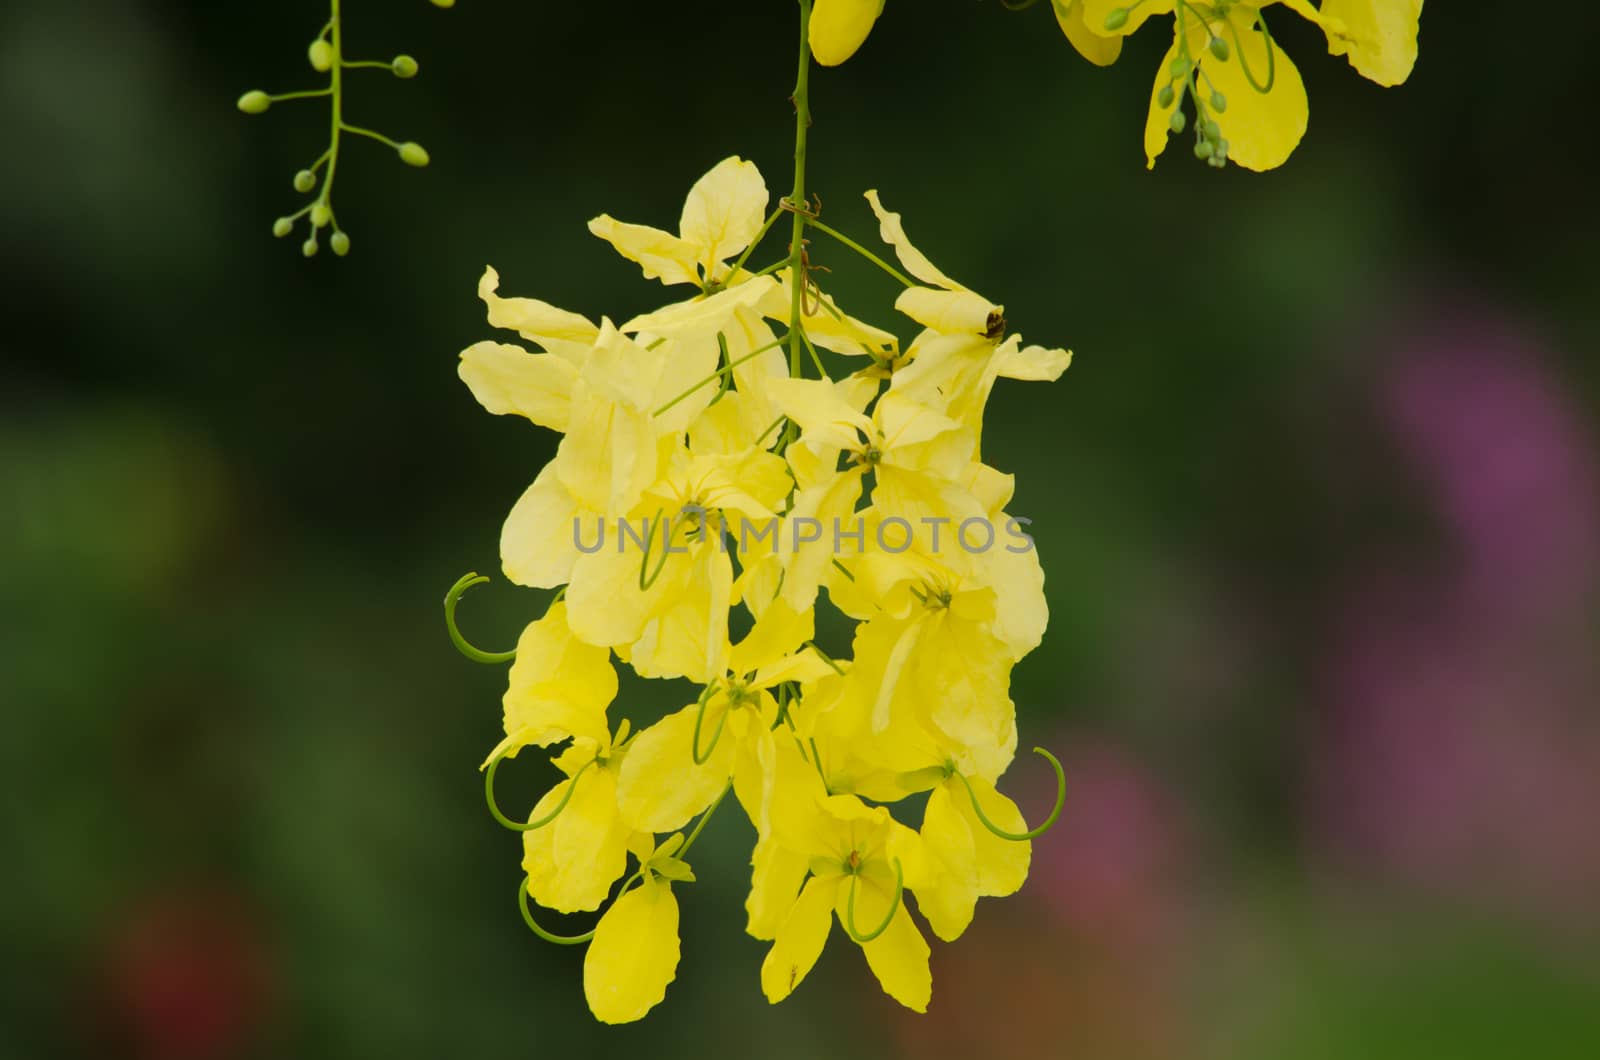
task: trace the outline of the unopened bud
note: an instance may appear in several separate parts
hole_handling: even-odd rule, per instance
[[[396,78],[407,79],[417,76],[419,68],[417,61],[409,55],[398,55],[391,62],[391,69]]]
[[[330,238],[330,247],[335,255],[342,257],[348,254],[350,247],[350,239],[344,231],[335,231]]]
[[[310,211],[310,217],[312,225],[319,229],[327,226],[332,221],[332,210],[325,202],[317,202]]]
[[[324,38],[320,37],[311,43],[308,49],[308,59],[313,69],[319,72],[327,72],[331,67],[334,60],[334,53],[331,44]]]
[[[1221,140],[1221,133],[1219,125],[1213,120],[1207,120],[1204,125],[1203,132],[1205,139],[1215,142]]]
[[[291,218],[287,217],[279,217],[273,222],[272,232],[275,237],[282,238],[290,234],[293,228],[293,222]]]
[[[1128,21],[1129,11],[1125,8],[1117,8],[1109,12],[1104,21],[1104,28],[1109,31],[1115,31],[1124,27]]]
[[[1170,62],[1169,69],[1170,76],[1174,79],[1181,79],[1186,77],[1190,71],[1190,61],[1186,58],[1182,56],[1177,56]]]
[[[1206,160],[1210,159],[1214,153],[1214,148],[1210,141],[1202,140],[1195,145],[1194,150],[1194,154],[1197,159]]]
[[[1222,113],[1226,111],[1227,107],[1227,100],[1224,94],[1219,91],[1214,90],[1211,96],[1210,102],[1213,110],[1217,113]]]
[[[314,234],[305,240],[301,247],[301,251],[304,257],[309,258],[314,257],[318,251],[318,244]]]
[[[455,0],[429,0],[435,6],[442,9],[447,9],[453,7]]]
[[[1185,112],[1180,109],[1174,110],[1169,120],[1169,126],[1174,133],[1182,133],[1186,127],[1187,121]]]
[[[303,169],[294,174],[293,186],[296,191],[302,193],[308,193],[315,187],[316,179],[315,175],[311,170]]]
[[[1213,37],[1210,41],[1209,47],[1212,55],[1219,61],[1227,61],[1230,54],[1230,50],[1226,41],[1220,37]]]
[[[1163,109],[1172,106],[1175,98],[1175,92],[1170,83],[1162,86],[1157,95],[1157,99],[1159,106]]]
[[[427,152],[420,144],[413,142],[407,142],[399,145],[398,152],[400,158],[405,164],[416,167],[424,167],[428,165],[430,160]]]
[[[257,115],[266,112],[271,104],[271,99],[265,92],[258,90],[252,90],[242,95],[237,102],[237,106],[240,111],[247,114]]]

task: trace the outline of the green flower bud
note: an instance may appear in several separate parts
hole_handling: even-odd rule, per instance
[[[1128,21],[1129,11],[1125,8],[1117,8],[1109,12],[1104,21],[1104,28],[1109,31],[1115,31],[1124,27]]]
[[[330,248],[336,255],[342,257],[348,254],[350,247],[350,240],[346,233],[342,231],[335,231],[330,238]]]
[[[1190,71],[1190,61],[1186,58],[1182,56],[1177,56],[1170,62],[1169,69],[1170,76],[1174,79],[1181,79],[1186,77]]]
[[[296,173],[293,179],[293,186],[296,191],[302,193],[308,193],[315,187],[316,179],[315,175],[311,170],[303,169]]]
[[[280,238],[287,236],[293,230],[293,222],[291,218],[287,217],[278,217],[273,224],[272,231],[274,236]]]
[[[1217,113],[1224,113],[1227,108],[1227,100],[1224,94],[1219,91],[1214,90],[1210,99],[1210,103],[1213,110]]]
[[[1169,121],[1169,126],[1174,133],[1182,133],[1186,127],[1187,121],[1186,115],[1182,109],[1174,110]]]
[[[428,165],[430,160],[427,152],[421,145],[414,142],[407,142],[399,145],[398,152],[399,156],[404,163],[416,167],[424,167]]]
[[[331,44],[324,38],[320,37],[312,42],[308,49],[308,59],[313,69],[319,72],[325,72],[331,69],[334,59],[334,53]]]
[[[301,247],[301,251],[304,257],[309,258],[314,257],[318,251],[318,244],[314,234],[305,240]]]
[[[1194,150],[1195,158],[1203,160],[1208,160],[1214,155],[1214,149],[1212,143],[1206,140],[1202,140],[1195,145]]]
[[[1205,139],[1215,142],[1221,140],[1221,133],[1219,125],[1213,120],[1207,120],[1204,125],[1203,132]]]
[[[1229,142],[1225,139],[1220,139],[1215,142],[1215,148],[1217,156],[1225,160],[1228,156],[1229,146]]]
[[[1225,156],[1218,154],[1213,154],[1207,161],[1208,165],[1216,169],[1222,169],[1226,167],[1226,160]]]
[[[1163,109],[1172,106],[1175,98],[1175,92],[1170,83],[1160,89],[1157,95],[1157,99],[1159,106]]]
[[[257,115],[266,112],[271,104],[271,99],[265,92],[258,90],[252,90],[242,95],[237,102],[238,109],[245,114]]]
[[[455,0],[429,0],[435,6],[442,9],[448,9],[454,6]]]
[[[1230,50],[1226,41],[1220,37],[1214,37],[1210,40],[1209,47],[1212,55],[1219,61],[1227,61],[1230,54]]]
[[[395,76],[402,79],[408,79],[416,76],[419,69],[417,61],[409,55],[398,55],[391,61],[391,69]]]
[[[310,217],[312,225],[319,229],[327,226],[332,221],[332,210],[325,202],[317,202],[310,211]]]

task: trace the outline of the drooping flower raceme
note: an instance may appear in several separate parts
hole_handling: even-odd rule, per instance
[[[600,216],[589,227],[641,270],[687,296],[619,325],[502,293],[496,271],[486,268],[478,287],[491,326],[511,334],[463,350],[459,373],[484,408],[560,434],[556,454],[513,507],[501,538],[502,566],[512,582],[560,592],[507,654],[470,648],[452,622],[463,579],[446,603],[453,636],[475,659],[513,659],[504,704],[504,736],[484,765],[492,813],[523,836],[522,912],[535,932],[557,941],[589,943],[583,990],[595,1017],[613,1023],[641,1018],[677,975],[679,918],[674,886],[694,881],[686,858],[700,829],[730,791],[756,830],[746,930],[770,944],[759,986],[774,1003],[799,987],[837,922],[891,997],[920,1012],[930,1000],[929,947],[905,897],[910,894],[937,938],[954,941],[972,919],[979,896],[1013,894],[1026,879],[1032,837],[1018,808],[997,790],[1018,747],[1010,670],[1041,641],[1047,619],[1042,572],[1024,522],[1008,515],[1013,479],[982,461],[983,408],[999,378],[1054,380],[1070,363],[1068,351],[1027,345],[1007,330],[1002,307],[941,272],[907,237],[901,218],[868,192],[885,241],[905,272],[848,241],[908,284],[895,305],[919,330],[904,344],[890,329],[852,317],[817,286],[809,252],[750,269],[746,260],[793,202],[771,211],[765,180],[751,162],[727,158],[691,188],[677,233]],[[524,816],[503,814],[493,794],[496,770],[528,748],[551,748],[560,778]],[[617,662],[648,678],[687,678],[700,691],[680,709],[649,719],[618,703]],[[565,939],[541,927],[528,902],[564,913],[606,909],[593,932]],[[831,654],[817,644],[817,610],[829,604],[856,624],[852,643]],[[834,355],[844,374],[829,379],[818,347]],[[801,223],[831,234],[810,208]]]
[[[768,945],[758,986],[773,1004],[800,988],[838,924],[890,998],[921,1012],[933,996],[925,925],[942,942],[958,940],[977,914],[979,898],[1012,895],[1026,882],[1033,841],[1058,818],[1066,782],[1056,758],[1057,803],[1036,828],[1003,790],[1019,744],[1011,672],[1043,639],[1048,619],[1043,574],[1025,519],[1013,513],[1014,478],[984,461],[984,415],[999,380],[1055,381],[1070,364],[1069,350],[1027,344],[1009,329],[1004,306],[941,270],[911,241],[902,217],[867,190],[886,256],[824,222],[805,185],[810,57],[837,65],[861,47],[884,0],[800,0],[794,185],[775,205],[756,165],[735,156],[713,166],[689,191],[675,231],[600,215],[589,230],[677,297],[619,324],[500,292],[499,274],[487,267],[477,285],[491,327],[502,333],[463,350],[458,373],[484,408],[559,434],[556,453],[512,507],[499,540],[503,572],[513,583],[556,593],[510,652],[483,652],[463,638],[453,617],[462,592],[485,579],[469,573],[445,597],[446,626],[460,651],[481,663],[513,662],[503,703],[503,736],[484,764],[485,793],[494,819],[523,836],[520,914],[539,937],[587,947],[582,991],[597,1020],[636,1021],[662,1000],[680,965],[678,886],[696,880],[687,855],[730,791],[755,830],[745,931]],[[1125,36],[1154,14],[1171,14],[1176,36],[1154,87],[1146,143],[1152,164],[1194,101],[1197,156],[1266,170],[1286,159],[1306,127],[1304,85],[1267,30],[1264,9],[1281,4],[1322,27],[1334,51],[1379,84],[1403,81],[1414,61],[1419,0],[1218,0],[1050,1],[1061,31],[1094,64],[1113,62]],[[908,333],[848,313],[818,285],[813,233],[869,261],[904,285],[893,306]],[[508,816],[496,802],[496,771],[531,748],[548,749],[559,778],[527,813]],[[644,678],[684,680],[693,690],[662,717],[619,699],[618,663]],[[600,915],[594,930],[566,937],[543,928],[532,907]],[[824,608],[854,625],[848,641],[819,646]],[[750,261],[776,229],[790,238],[775,261]]]

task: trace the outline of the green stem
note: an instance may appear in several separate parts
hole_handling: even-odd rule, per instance
[[[805,282],[803,267],[806,197],[805,175],[808,131],[811,121],[809,105],[809,28],[812,12],[812,0],[798,0],[800,11],[798,68],[793,97],[796,120],[793,185],[788,205],[793,212],[789,261],[789,276],[791,291],[789,349],[789,368],[791,377],[800,377],[802,373],[800,329],[802,325],[802,294]]]
[[[390,147],[398,150],[400,146],[398,142],[385,135],[369,129],[348,124],[342,124],[341,128],[346,132],[367,137],[382,143]]]
[[[711,285],[708,291],[713,292],[722,288],[738,274],[753,252],[764,239],[783,212],[780,206],[767,218],[754,238],[730,268],[727,275],[721,283]],[[768,269],[762,273],[773,271]]]
[[[343,62],[342,39],[342,20],[340,10],[340,0],[330,0],[330,17],[327,31],[333,54],[333,62],[330,70],[331,122],[330,142],[327,154],[328,164],[319,198],[322,203],[331,207],[331,194],[335,178],[342,125],[342,74]]]
[[[849,237],[814,218],[806,220],[807,225],[828,235],[874,264],[908,288],[918,285],[899,270],[890,265],[878,255],[870,251]]]
[[[694,828],[680,847],[673,852],[673,856],[681,859],[695,841],[711,817],[733,786],[731,779],[723,790],[706,810],[701,815]]]
[[[717,380],[723,375],[760,354],[784,344],[792,336],[784,336],[740,356],[699,381],[654,411],[652,415],[660,416],[704,386]]]

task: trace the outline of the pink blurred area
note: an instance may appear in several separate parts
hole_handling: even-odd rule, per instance
[[[1600,830],[1593,815],[1600,806],[1600,483],[1595,442],[1554,369],[1552,353],[1515,320],[1462,299],[1436,306],[1379,346],[1372,401],[1436,528],[1437,550],[1418,557],[1398,550],[1372,563],[1343,592],[1321,670],[1325,704],[1308,753],[1311,843],[1333,866],[1573,926],[1600,927]]]

